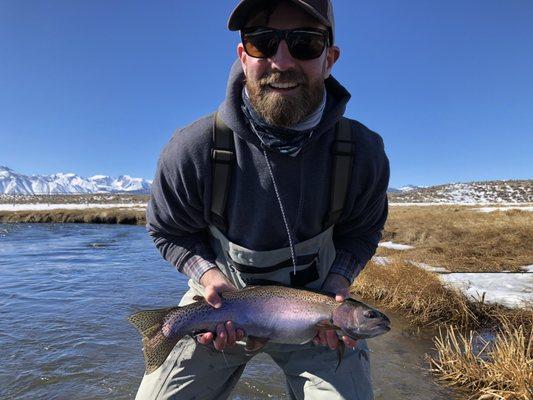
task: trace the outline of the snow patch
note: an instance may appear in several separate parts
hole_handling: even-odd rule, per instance
[[[0,204],[0,211],[32,211],[55,210],[61,209],[62,210],[69,210],[92,209],[96,208],[99,209],[124,208],[131,208],[137,211],[143,211],[147,208],[145,203],[117,203],[113,204],[108,204]]]
[[[414,246],[407,245],[403,244],[394,243],[390,241],[386,241],[388,242],[381,242],[377,245],[380,247],[382,247],[397,250],[406,250],[414,248]]]
[[[379,256],[376,256],[372,257],[371,261],[378,265],[383,266],[389,265],[391,262],[389,258],[387,257]]]
[[[440,275],[440,279],[444,282],[459,289],[468,296],[477,300],[484,298],[485,303],[500,304],[509,308],[520,308],[533,307],[533,273],[514,273],[502,272],[500,273],[453,273]]]
[[[525,273],[533,273],[533,264],[531,265],[523,266],[522,269]]]
[[[463,183],[453,183],[434,186],[426,188],[416,187],[409,187],[390,191],[391,202],[412,203],[435,203],[444,205],[451,204],[476,205],[481,204],[485,205],[494,204],[512,203],[515,205],[533,202],[533,180],[523,180],[490,181]]]
[[[430,272],[443,273],[447,273],[450,271],[443,267],[435,267],[425,263],[422,263],[413,261],[409,261],[409,263],[420,268]]]

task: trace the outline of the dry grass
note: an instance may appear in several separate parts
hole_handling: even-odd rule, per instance
[[[450,322],[464,326],[478,326],[477,315],[472,312],[465,297],[457,291],[446,288],[435,274],[426,271],[414,266],[393,258],[388,266],[380,266],[370,263],[357,278],[353,287],[353,291],[365,299],[371,299],[391,309],[400,311],[414,324],[422,327],[442,324]]]
[[[469,207],[431,206],[433,207],[391,207],[389,217],[384,232],[384,239],[415,246],[413,250],[408,250],[403,253],[405,258],[429,264],[433,266],[442,266],[453,272],[498,271],[505,270],[518,271],[520,266],[533,264],[533,213],[515,210],[486,213],[474,211]],[[378,254],[386,253],[390,251],[380,249]]]
[[[370,263],[356,280],[351,290],[366,299],[371,299],[383,307],[401,312],[414,326],[421,327],[435,326],[446,333],[435,338],[437,356],[430,357],[431,369],[443,382],[464,390],[465,398],[474,399],[533,399],[527,389],[532,387],[533,369],[532,352],[533,310],[509,310],[500,306],[468,301],[464,295],[456,290],[443,285],[436,274],[421,269],[403,261],[396,256],[391,256],[391,263],[385,266]],[[487,332],[497,332],[494,340],[489,343],[481,341],[475,332],[483,329]]]
[[[463,334],[454,326],[447,327],[435,340],[438,356],[437,358],[430,357],[431,370],[444,382],[448,385],[460,388],[470,393],[469,399],[504,399],[529,400],[533,399],[533,345],[531,328],[527,329],[523,326],[514,327],[503,318],[501,327],[496,335],[495,339],[491,342],[481,339],[472,331],[467,335]]]
[[[93,209],[71,210],[52,210],[30,211],[18,211],[14,212],[0,211],[0,222],[9,223],[93,223],[116,224],[146,224],[145,211],[132,210],[127,208],[117,208],[115,209]]]
[[[494,304],[471,301],[457,289],[444,285],[437,275],[419,268],[407,262],[403,261],[397,256],[391,256],[389,265],[381,266],[370,262],[356,280],[352,287],[352,291],[363,298],[375,301],[382,306],[389,309],[399,311],[416,326],[421,327],[431,326],[436,327],[443,327],[452,324],[464,330],[481,328],[492,329],[500,325],[503,317],[510,326],[518,326],[522,325],[529,329],[533,326],[533,311],[529,309],[510,309]]]

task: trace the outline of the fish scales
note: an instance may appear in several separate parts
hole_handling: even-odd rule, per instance
[[[255,291],[247,290],[225,293],[223,297],[222,308],[215,309],[205,302],[199,302],[187,307],[176,309],[168,315],[163,328],[168,337],[181,336],[192,333],[215,331],[218,324],[227,321],[232,321],[236,327],[244,330],[249,336],[268,337],[271,342],[293,344],[300,344],[310,340],[314,337],[316,323],[329,318],[334,307],[338,304],[329,296],[312,292],[304,292],[311,295],[306,297],[302,296],[302,291],[290,288],[266,287],[258,287]]]
[[[358,301],[348,298],[343,303],[335,301],[333,296],[320,292],[280,286],[259,286],[238,291],[223,293],[222,298],[222,306],[217,310],[200,298],[196,302],[186,306],[139,312],[132,315],[129,319],[139,330],[143,338],[143,349],[147,373],[152,372],[162,364],[174,346],[183,336],[206,332],[216,332],[216,325],[231,320],[237,328],[243,329],[248,338],[249,348],[258,349],[267,341],[286,344],[303,344],[313,339],[319,330],[335,330],[354,339],[372,337],[389,331],[389,319],[382,313]]]

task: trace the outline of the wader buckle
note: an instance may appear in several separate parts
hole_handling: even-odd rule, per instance
[[[226,164],[230,164],[234,161],[235,157],[234,152],[232,151],[217,149],[213,149],[212,152],[212,159],[217,163]]]

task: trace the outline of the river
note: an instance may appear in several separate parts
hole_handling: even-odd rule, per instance
[[[67,224],[0,224],[0,381],[0,399],[133,399],[144,370],[139,336],[126,318],[135,311],[175,305],[187,288],[186,279],[161,258],[143,227],[114,225]],[[368,341],[372,353],[374,389],[377,400],[404,399],[416,400],[451,399],[451,393],[435,384],[425,370],[424,354],[430,351],[432,344],[428,336],[411,336],[403,320],[392,314],[393,331]],[[261,353],[251,361],[230,398],[234,400],[277,399],[289,398],[285,395],[283,374],[267,355]]]

